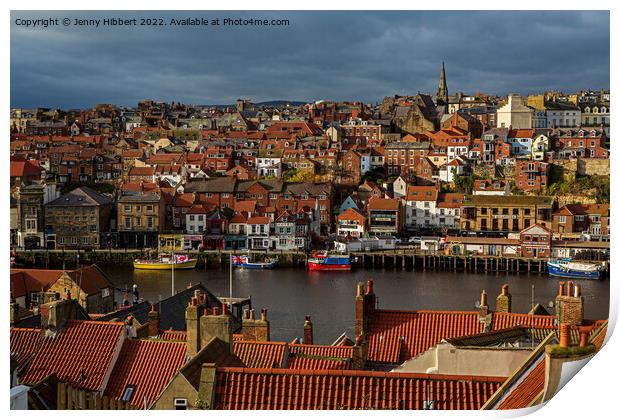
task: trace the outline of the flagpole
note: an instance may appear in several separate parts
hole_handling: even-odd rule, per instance
[[[232,280],[233,279],[232,272],[233,268],[232,263],[233,256],[232,253],[233,252],[229,253],[229,297],[232,298],[233,289],[233,285]]]

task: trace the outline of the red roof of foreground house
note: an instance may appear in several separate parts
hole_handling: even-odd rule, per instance
[[[283,367],[286,347],[288,343],[280,342],[239,341],[234,341],[233,348],[234,354],[247,366],[253,368],[266,368]]]
[[[307,370],[347,370],[351,368],[351,359],[353,355],[353,347],[312,345],[294,344],[289,344],[289,354],[286,364],[286,369]]]
[[[490,396],[501,386],[506,378],[391,373],[379,372],[331,370],[325,371],[309,371],[285,369],[274,369],[266,370],[242,368],[217,368],[217,375],[214,408],[243,410],[262,409],[276,410],[281,409],[303,410],[308,409],[422,409],[426,400],[434,401],[436,409],[479,409]],[[430,396],[425,394],[429,384]]]
[[[172,341],[181,341],[185,342],[187,338],[186,337],[186,331],[182,331],[167,330],[163,332],[159,335],[159,339],[163,340]]]
[[[511,409],[516,409],[528,407],[538,396],[544,390],[545,376],[545,359],[543,356],[542,359],[512,391],[499,405],[496,409],[502,409],[506,410]]]
[[[444,339],[482,333],[485,326],[480,322],[478,312],[432,311],[411,311],[375,310],[368,323],[368,361],[396,364],[413,357],[435,345]]]
[[[124,323],[91,321],[77,321],[69,320],[60,334],[54,338],[50,337],[44,338],[42,344],[27,368],[22,378],[22,383],[27,385],[36,384],[50,374],[55,374],[59,381],[77,388],[93,390],[100,390],[104,385],[104,381],[110,372],[113,360],[122,340],[125,336],[125,328]]]
[[[32,328],[10,328],[10,353],[13,355],[18,366],[20,366],[25,362],[33,355],[37,352],[43,341],[43,336],[40,329]]]
[[[174,375],[184,364],[186,360],[186,343],[177,341],[135,340],[126,340],[114,367],[104,394],[112,399],[121,400],[127,386],[132,384],[135,388],[129,402],[137,407],[149,406],[169,382]]]

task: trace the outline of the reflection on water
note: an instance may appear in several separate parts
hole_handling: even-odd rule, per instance
[[[296,337],[302,337],[304,316],[312,315],[315,341],[319,344],[331,344],[343,331],[352,336],[354,329],[354,303],[356,283],[373,277],[379,308],[410,310],[419,309],[452,310],[473,310],[483,288],[489,295],[489,306],[494,309],[494,300],[504,283],[509,284],[512,297],[512,310],[516,312],[527,312],[531,306],[531,285],[535,285],[535,302],[545,305],[554,300],[558,289],[558,280],[546,275],[503,275],[421,271],[355,270],[351,272],[311,272],[301,269],[279,269],[271,270],[250,270],[238,269],[234,271],[233,294],[237,297],[251,296],[254,308],[266,307],[269,311],[268,317],[271,322],[271,339],[289,341]],[[134,270],[130,267],[109,266],[103,267],[117,287],[130,287],[137,283],[141,297],[150,301],[156,301],[171,295],[171,271]],[[175,289],[178,291],[200,282],[218,296],[229,296],[229,272],[226,268],[221,270],[208,269],[175,270]],[[586,280],[580,282],[585,300],[585,316],[592,319],[603,319],[608,316],[609,304],[609,279],[601,281]]]

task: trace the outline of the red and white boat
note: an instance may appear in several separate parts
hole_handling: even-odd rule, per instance
[[[308,267],[310,271],[351,271],[351,263],[349,255],[329,255],[326,253],[315,253],[312,258],[308,258]]]

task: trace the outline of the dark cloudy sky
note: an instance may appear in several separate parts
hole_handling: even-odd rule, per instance
[[[84,12],[67,13],[13,12],[11,32],[11,107],[88,107],[98,103],[132,105],[145,98],[200,104],[227,104],[239,97],[250,97],[253,101],[326,99],[375,101],[387,95],[435,91],[441,63],[445,60],[449,92],[528,93],[551,89],[571,90],[609,88],[609,12],[221,12]],[[160,17],[165,18],[202,17],[285,18],[291,21],[287,27],[81,28],[63,26],[44,29],[16,27],[16,18],[41,18],[46,16],[93,18],[116,17]]]

